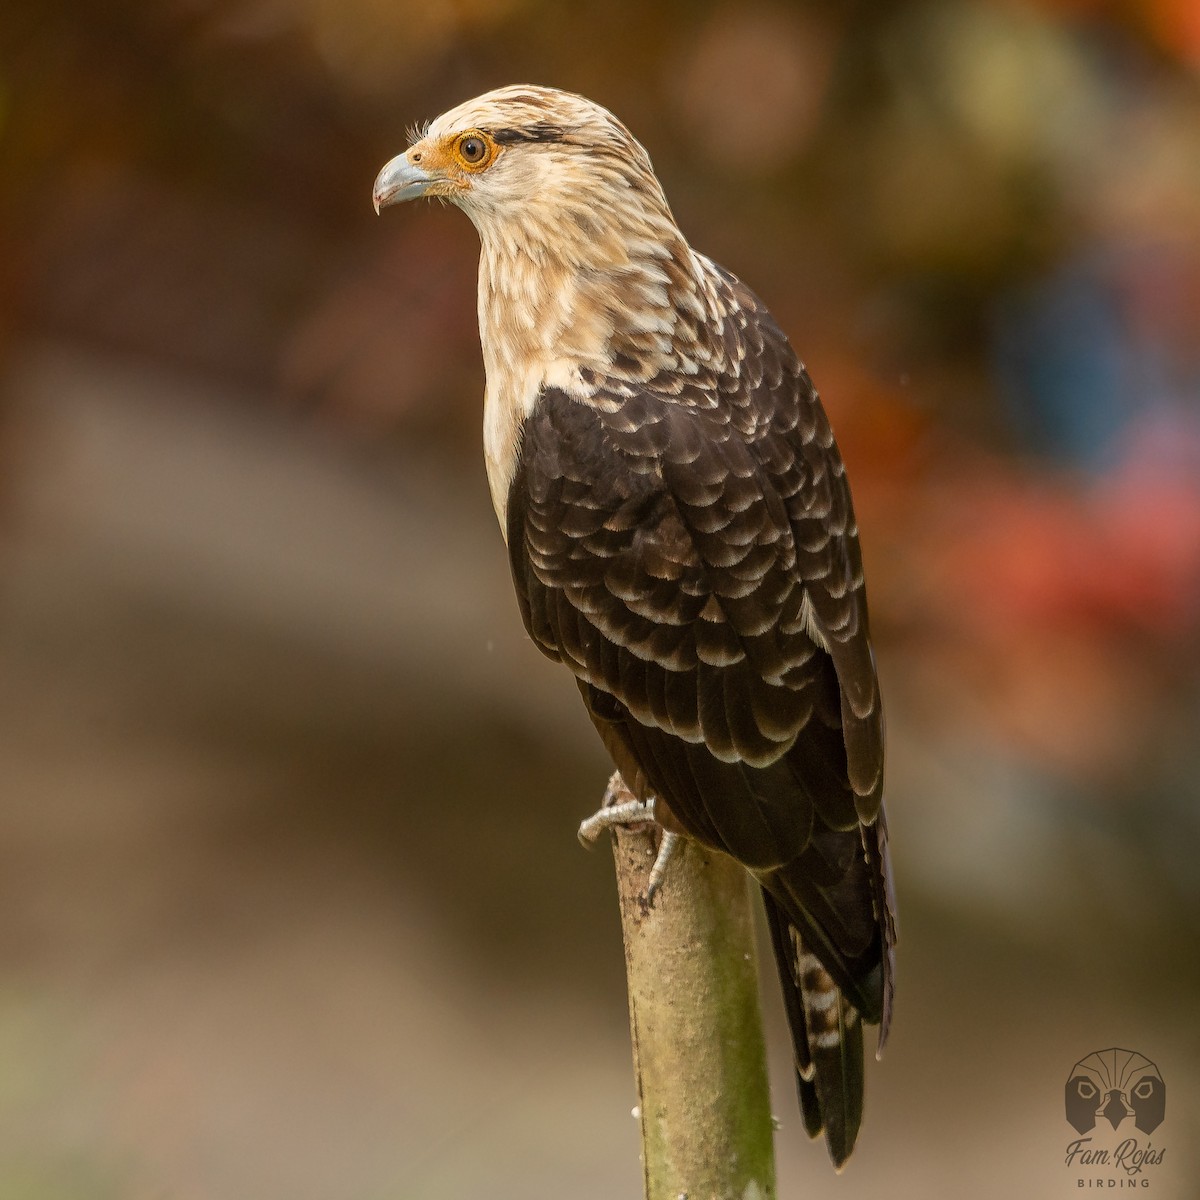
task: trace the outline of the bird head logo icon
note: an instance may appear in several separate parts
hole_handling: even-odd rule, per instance
[[[1066,1085],[1065,1102],[1067,1120],[1081,1135],[1090,1132],[1099,1120],[1107,1120],[1115,1131],[1131,1116],[1137,1129],[1146,1134],[1152,1133],[1163,1121],[1165,1114],[1165,1084],[1156,1065],[1139,1053],[1117,1047],[1091,1053],[1075,1064]]]

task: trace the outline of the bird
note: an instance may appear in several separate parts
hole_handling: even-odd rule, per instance
[[[884,725],[856,520],[840,451],[811,377],[764,304],[740,279],[691,247],[676,221],[646,150],[608,109],[580,95],[532,84],[487,91],[410,132],[408,148],[385,164],[373,184],[375,210],[421,197],[437,198],[465,211],[479,234],[478,316],[485,377],[483,448],[491,499],[505,540],[521,616],[535,646],[573,673],[585,706],[630,797],[595,820],[652,820],[664,830],[663,849],[685,836],[741,862],[760,886],[790,1029],[800,1110],[809,1137],[823,1136],[839,1171],[854,1149],[863,1114],[863,1021],[877,1025],[881,1052],[892,1018],[896,935],[895,904],[883,801]]]

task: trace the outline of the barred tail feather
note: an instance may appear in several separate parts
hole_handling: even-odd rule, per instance
[[[865,1078],[862,1027],[859,1015],[815,958],[801,951],[801,988],[812,1058],[816,1094],[824,1124],[826,1142],[835,1167],[841,1169],[853,1150],[862,1120]]]
[[[799,1100],[807,1133],[814,1138],[823,1131],[834,1166],[840,1170],[853,1150],[862,1119],[864,1091],[864,1062],[862,1028],[859,1014],[816,957],[805,949],[801,936],[769,894],[764,892],[765,905],[792,1038]]]

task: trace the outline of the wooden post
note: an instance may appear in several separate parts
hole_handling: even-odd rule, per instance
[[[632,1040],[642,1139],[646,1200],[775,1200],[773,1130],[758,991],[749,877],[738,864],[687,839],[683,840],[650,907],[645,903],[646,890],[658,843],[658,830],[646,827],[616,830],[614,849],[626,958]]]

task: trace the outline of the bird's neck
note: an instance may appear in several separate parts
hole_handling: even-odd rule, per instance
[[[487,372],[512,377],[531,371],[556,378],[569,363],[572,369],[626,374],[633,369],[629,360],[646,363],[671,351],[681,317],[691,310],[695,319],[703,319],[698,270],[694,255],[668,215],[648,227],[645,221],[623,225],[618,214],[586,211],[564,215],[553,225],[537,217],[509,219],[499,230],[483,227],[479,285],[480,330]]]
[[[604,385],[642,383],[679,365],[680,346],[693,340],[711,312],[713,293],[707,261],[693,253],[667,213],[622,226],[619,215],[601,210],[566,214],[554,225],[529,217],[510,218],[498,229],[480,222],[481,250],[478,299],[480,332],[487,381],[484,422],[485,456],[494,504],[503,529],[509,488],[515,473],[521,426],[545,388],[555,388],[586,402]]]

